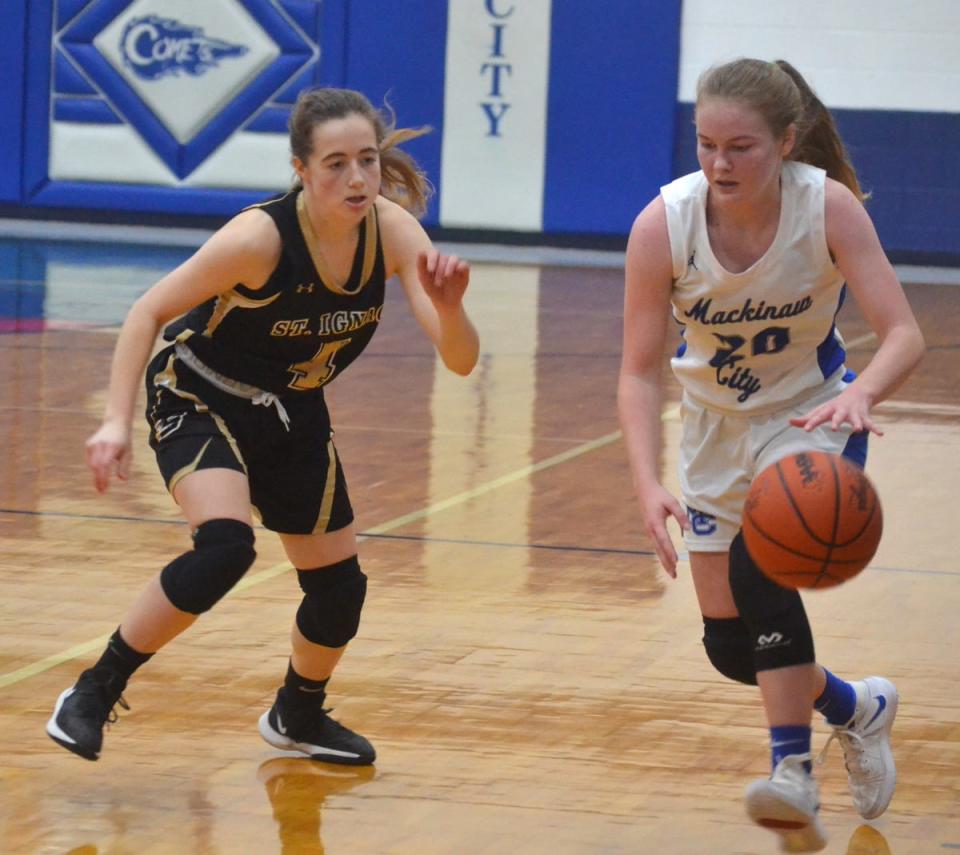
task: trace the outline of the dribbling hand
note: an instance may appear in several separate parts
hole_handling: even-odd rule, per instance
[[[800,417],[791,419],[789,424],[809,432],[821,425],[827,424],[830,429],[835,431],[845,424],[849,424],[856,433],[866,430],[883,437],[883,432],[876,425],[870,416],[870,402],[867,396],[853,384],[845,389],[841,394],[817,407]]]
[[[129,427],[122,426],[106,421],[87,441],[85,447],[85,460],[93,475],[94,485],[99,494],[105,492],[113,475],[122,480],[128,480],[131,460],[131,440]]]
[[[465,291],[469,282],[470,270],[469,264],[455,255],[444,255],[433,249],[428,252],[421,252],[418,257],[417,270],[421,285],[438,311],[454,309],[460,306]]]

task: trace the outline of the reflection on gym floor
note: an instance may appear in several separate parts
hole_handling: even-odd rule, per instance
[[[360,556],[371,582],[362,627],[329,688],[336,715],[370,737],[379,753],[376,769],[336,767],[282,755],[260,741],[256,724],[286,666],[288,630],[300,595],[274,535],[258,531],[258,561],[236,592],[140,672],[125,693],[132,708],[107,732],[102,760],[89,764],[57,748],[43,732],[52,702],[97,652],[144,581],[184,547],[188,534],[164,490],[139,423],[133,477],[98,499],[83,464],[83,442],[99,422],[116,330],[132,300],[191,251],[177,246],[1,239],[0,244],[0,463],[2,766],[0,770],[0,834],[4,852],[27,853],[664,853],[770,853],[774,838],[745,819],[741,797],[746,782],[767,772],[766,730],[751,688],[723,683],[701,654],[699,617],[685,563],[675,583],[662,574],[640,529],[614,407],[621,323],[622,277],[616,266],[517,263],[506,257],[476,263],[467,303],[483,339],[480,365],[467,380],[444,372],[392,286],[382,328],[369,349],[328,392],[362,540]],[[882,497],[887,528],[873,566],[850,584],[806,598],[823,659],[841,674],[883,673],[897,682],[903,699],[894,738],[901,777],[892,807],[879,821],[863,826],[849,803],[839,751],[819,772],[829,852],[910,854],[960,850],[960,722],[955,649],[960,645],[955,485],[960,481],[960,287],[919,281],[906,286],[931,348],[921,371],[876,411],[887,436],[871,443],[870,471]],[[840,317],[854,367],[862,366],[877,343],[852,305]],[[664,482],[676,489],[677,389],[671,385],[664,409]]]

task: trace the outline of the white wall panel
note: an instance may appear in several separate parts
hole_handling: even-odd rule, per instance
[[[258,188],[272,192],[284,191],[290,186],[294,173],[290,160],[290,149],[288,136],[284,134],[239,132],[224,142],[214,154],[183,180],[183,186],[234,188]]]
[[[50,177],[57,180],[110,182],[154,185],[171,187],[188,186],[233,189],[261,188],[266,192],[279,192],[289,187],[293,174],[290,159],[289,142],[286,134],[238,133],[229,139],[191,174],[182,180],[178,179],[130,127],[122,125],[101,125],[55,122],[51,128]]]
[[[49,175],[51,179],[69,181],[104,181],[175,186],[179,182],[160,159],[142,140],[129,125],[106,125],[52,122],[50,132],[50,150]]]
[[[678,96],[681,101],[693,102],[697,77],[707,66],[741,56],[787,60],[797,67],[828,105],[836,108],[960,112],[960,3],[955,0],[816,0],[798,3],[793,0],[741,0],[719,4],[711,0],[684,0],[681,39],[681,64]]]

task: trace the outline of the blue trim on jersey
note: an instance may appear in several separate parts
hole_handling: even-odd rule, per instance
[[[688,344],[685,337],[686,329],[686,324],[678,321],[674,317],[674,319],[678,324],[680,328],[679,332],[681,340],[674,357],[678,359],[684,356]]]
[[[869,430],[863,430],[851,434],[841,454],[841,456],[862,468],[865,468],[868,449],[868,444]]]
[[[822,376],[827,380],[844,362],[846,353],[837,335],[836,318],[843,305],[846,294],[846,285],[844,284],[840,291],[837,308],[834,317],[834,321],[826,337],[817,348],[817,357]]]
[[[869,430],[851,433],[841,455],[861,468],[865,468],[868,449]],[[844,373],[843,382],[850,385],[857,377],[856,372],[848,368]]]

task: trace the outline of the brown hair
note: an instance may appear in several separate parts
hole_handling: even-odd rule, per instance
[[[304,90],[299,94],[288,123],[291,153],[305,163],[312,152],[312,134],[314,127],[328,121],[343,118],[355,114],[367,119],[373,126],[380,154],[381,174],[381,193],[419,217],[424,213],[433,188],[425,174],[410,155],[395,146],[428,133],[432,129],[426,126],[418,128],[396,128],[394,112],[385,101],[385,111],[378,111],[363,94],[353,90],[323,87]],[[294,182],[294,190],[301,185],[298,177]]]
[[[706,70],[698,80],[696,98],[698,106],[705,98],[716,97],[739,101],[755,109],[763,117],[775,138],[782,138],[791,123],[797,127],[797,141],[788,158],[825,169],[828,176],[845,185],[863,202],[867,197],[861,188],[854,168],[830,112],[819,99],[799,72],[785,60],[770,62],[755,59],[741,58]]]

